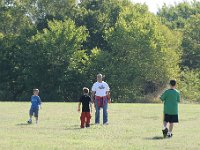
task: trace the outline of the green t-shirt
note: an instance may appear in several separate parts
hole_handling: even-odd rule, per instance
[[[179,114],[178,113],[178,102],[180,102],[180,94],[178,90],[174,89],[169,89],[167,90],[162,94],[160,98],[164,103],[164,114],[175,115]]]

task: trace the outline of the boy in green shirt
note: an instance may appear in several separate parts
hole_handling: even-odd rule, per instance
[[[176,80],[170,80],[170,89],[166,90],[161,96],[160,98],[161,100],[164,104],[164,122],[163,120],[164,129],[162,130],[164,138],[167,136],[170,137],[172,137],[173,123],[178,123],[178,102],[180,102],[180,94],[178,90],[176,90]],[[167,125],[169,122],[169,129],[168,131]]]

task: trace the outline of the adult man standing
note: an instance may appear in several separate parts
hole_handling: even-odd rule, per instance
[[[93,84],[92,89],[92,99],[94,102],[96,111],[95,116],[95,124],[99,124],[100,122],[100,108],[103,108],[103,124],[107,125],[108,123],[108,112],[107,114],[108,102],[111,102],[109,101],[108,101],[110,88],[109,87],[107,83],[102,80],[102,74],[98,74],[97,77],[97,82]]]

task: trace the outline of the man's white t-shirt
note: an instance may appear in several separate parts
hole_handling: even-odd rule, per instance
[[[92,91],[97,93],[94,94],[97,96],[106,96],[106,92],[110,90],[110,89],[107,83],[103,81],[101,83],[99,82],[94,83],[92,87]]]

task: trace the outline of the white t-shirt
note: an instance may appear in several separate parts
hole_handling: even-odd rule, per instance
[[[95,95],[98,96],[106,96],[106,92],[110,90],[110,89],[107,83],[103,81],[101,82],[103,83],[98,82],[94,83],[92,87],[92,91],[96,92]]]

